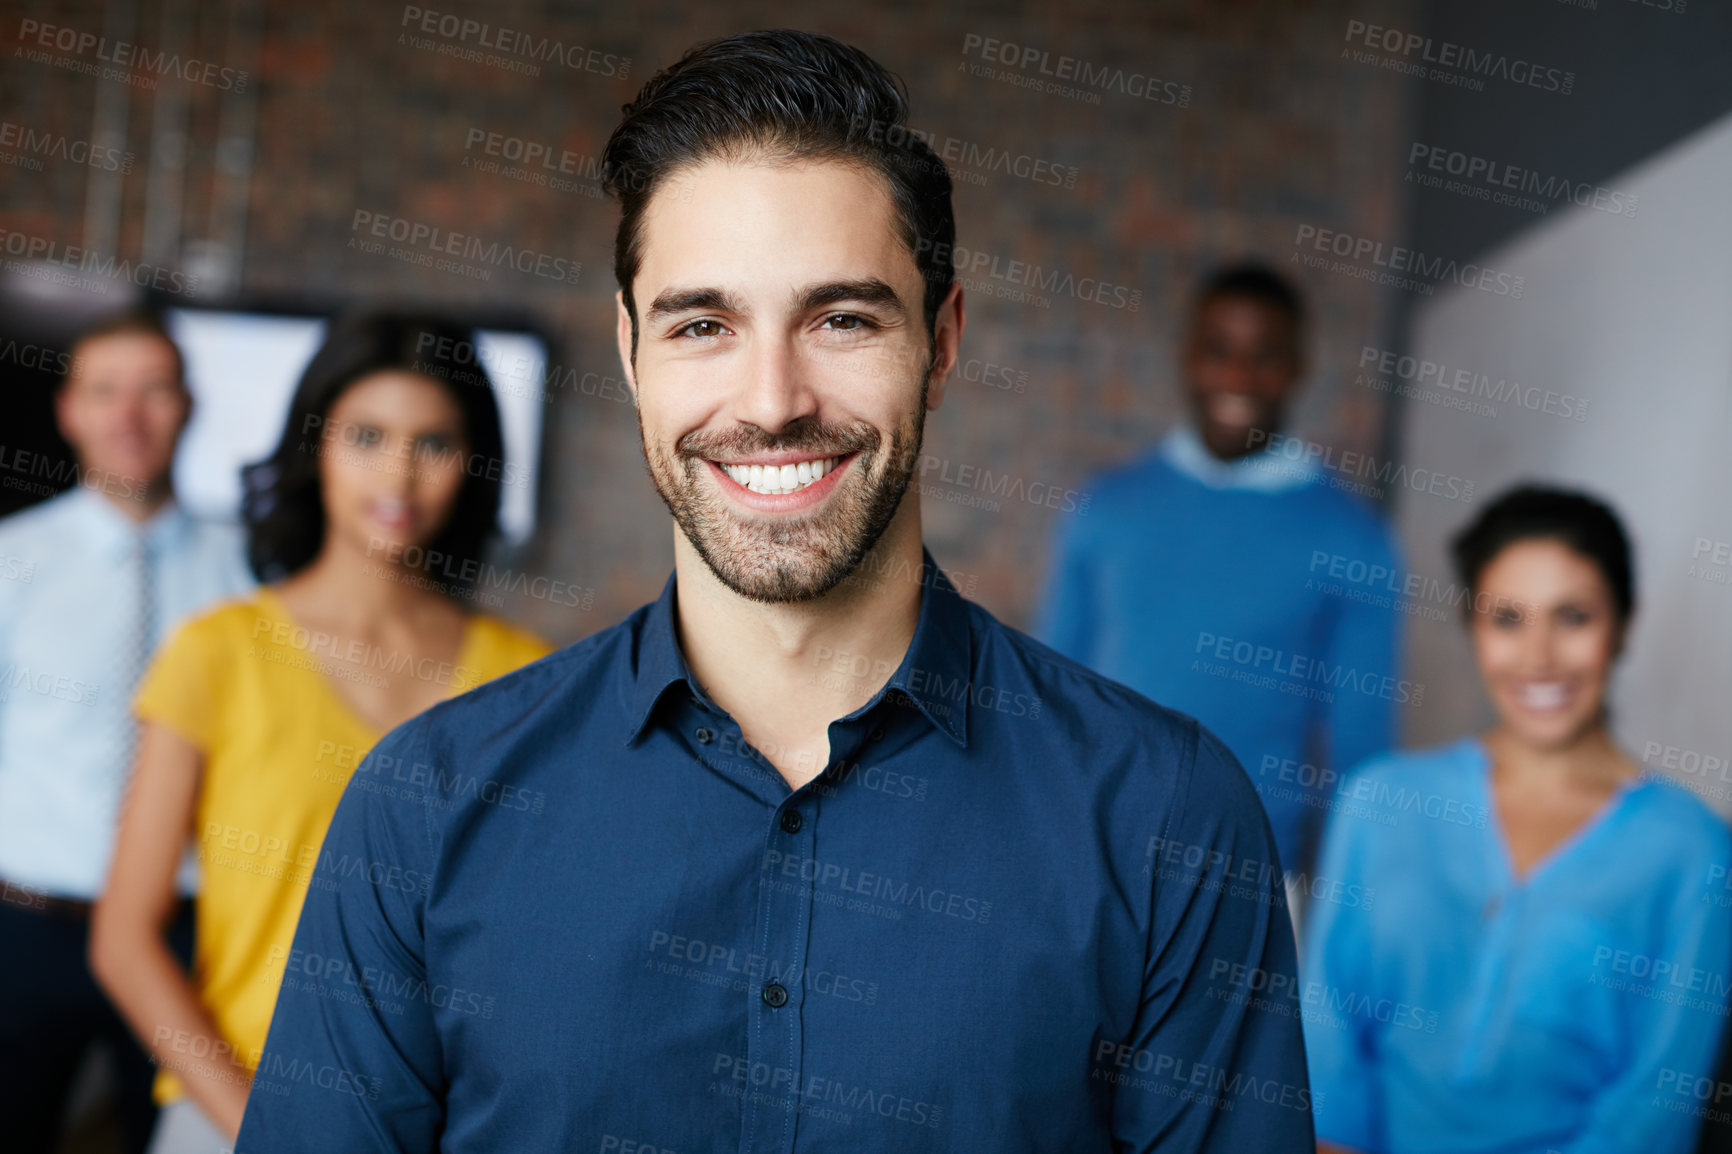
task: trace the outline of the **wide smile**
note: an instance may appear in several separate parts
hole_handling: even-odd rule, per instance
[[[1574,704],[1577,696],[1574,685],[1561,681],[1527,681],[1514,686],[1514,696],[1518,704],[1527,712],[1543,715],[1565,714]]]
[[[758,511],[779,512],[805,508],[821,501],[833,490],[858,454],[848,453],[843,455],[797,457],[781,454],[771,457],[738,461],[720,461],[705,459],[722,488],[737,502]]]
[[[1229,393],[1214,393],[1206,400],[1206,407],[1209,418],[1218,424],[1236,427],[1250,425],[1260,416],[1261,406],[1247,395]]]
[[[409,503],[398,499],[376,498],[368,503],[368,512],[374,521],[391,529],[405,532],[413,528],[415,521],[414,511]]]

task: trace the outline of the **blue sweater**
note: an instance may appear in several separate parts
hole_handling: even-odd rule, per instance
[[[1388,589],[1399,586],[1394,546],[1379,520],[1357,500],[1334,490],[1325,478],[1264,456],[1224,465],[1205,456],[1194,433],[1185,427],[1140,459],[1108,471],[1090,482],[1091,506],[1060,523],[1048,586],[1034,631],[1052,647],[1166,706],[1191,714],[1219,736],[1242,763],[1262,797],[1285,868],[1306,870],[1330,789],[1340,773],[1392,745],[1397,705],[1418,704],[1423,690],[1399,679],[1398,632],[1403,611]]]

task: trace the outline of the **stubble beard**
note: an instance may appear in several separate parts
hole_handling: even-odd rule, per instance
[[[639,408],[640,439],[653,484],[685,537],[715,576],[737,595],[762,604],[800,603],[824,596],[850,576],[887,529],[911,484],[923,441],[928,376],[923,378],[919,403],[892,432],[887,449],[878,430],[863,421],[845,425],[803,418],[774,436],[746,424],[723,433],[692,432],[680,438],[671,452],[651,445]],[[753,454],[790,450],[828,458],[856,452],[830,496],[811,511],[792,516],[758,515],[736,509],[719,490],[705,459],[736,459]]]

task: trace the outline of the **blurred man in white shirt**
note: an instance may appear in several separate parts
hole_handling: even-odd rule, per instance
[[[116,1103],[128,1151],[143,1151],[154,1119],[149,1062],[98,988],[85,965],[89,910],[106,876],[133,750],[132,689],[156,645],[181,617],[250,587],[240,530],[193,519],[174,502],[170,477],[175,448],[192,410],[181,355],[160,321],[147,312],[109,318],[77,339],[56,397],[56,421],[75,454],[72,489],[0,521],[0,981],[8,1008],[0,1017],[0,1107],[9,1151],[54,1151],[75,1076],[92,1044],[107,1042],[116,1057]],[[67,475],[67,463],[11,452],[0,479],[20,488]],[[184,910],[175,928],[190,952],[191,913]],[[183,872],[183,892],[190,892],[194,874]]]

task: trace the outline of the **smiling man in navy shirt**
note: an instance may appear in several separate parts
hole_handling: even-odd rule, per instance
[[[926,411],[939,407],[963,331],[948,174],[906,125],[899,84],[864,53],[823,36],[779,31],[738,36],[700,47],[648,83],[607,145],[607,171],[624,208],[617,250],[619,334],[651,475],[675,522],[675,571],[659,598],[614,628],[426,713],[388,735],[356,770],[318,858],[237,1151],[944,1151],[1312,1151],[1313,1133],[1299,1020],[1260,1008],[1259,989],[1291,987],[1295,953],[1271,837],[1255,792],[1228,750],[1198,724],[1056,654],[963,600],[922,547],[919,499],[909,494]]]

